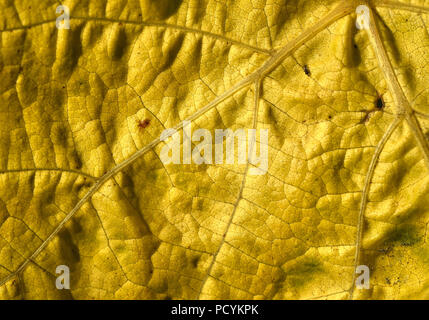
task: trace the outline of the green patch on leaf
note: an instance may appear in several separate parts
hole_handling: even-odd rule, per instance
[[[293,286],[303,286],[314,278],[315,274],[323,272],[323,266],[321,262],[313,258],[305,258],[293,265],[290,269],[286,271],[287,275],[287,279],[289,283]]]
[[[385,242],[385,245],[393,244],[403,246],[412,246],[416,244],[421,241],[421,238],[419,234],[419,230],[414,226],[410,225],[405,225],[399,227],[393,231]]]

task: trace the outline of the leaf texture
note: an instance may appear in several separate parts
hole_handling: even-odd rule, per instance
[[[429,299],[428,248],[429,196],[429,68],[429,1],[418,0],[405,1],[260,0],[118,0],[64,1],[71,11],[70,29],[56,29],[56,1],[3,0],[0,5],[0,297],[6,299]],[[269,129],[269,167],[266,175],[248,175],[252,165],[208,164],[163,165],[159,155],[165,143],[159,137],[166,128],[182,129],[185,119],[192,122],[193,129]],[[69,265],[71,273],[71,290],[58,290],[55,285],[57,265]],[[355,286],[357,265],[367,265],[371,271],[371,289],[358,291]],[[356,29],[356,7],[363,4],[371,9],[370,29],[366,31]],[[146,118],[145,127],[137,125]]]

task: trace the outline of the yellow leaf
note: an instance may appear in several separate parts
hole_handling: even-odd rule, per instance
[[[429,49],[429,8],[424,1],[347,1],[197,0],[63,1],[70,12],[70,21],[57,24],[58,17],[67,13],[54,0],[0,2],[0,297],[6,299],[429,299],[428,263],[429,171]],[[182,164],[164,163],[162,149],[172,145],[174,139],[161,139],[165,129],[176,129],[181,142],[189,120],[193,131],[206,128],[214,137],[217,130],[258,130],[258,150],[262,152],[262,131],[268,131],[268,169],[265,174],[251,175],[256,165],[250,160],[238,164],[241,154],[235,151],[232,163],[185,163],[185,142],[181,147]],[[360,265],[369,267],[369,290],[358,287]],[[70,288],[58,288],[58,278],[63,267],[69,268]],[[208,157],[212,146],[193,143],[191,147]]]

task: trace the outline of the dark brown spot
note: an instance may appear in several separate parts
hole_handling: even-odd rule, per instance
[[[310,76],[311,74],[311,73],[307,65],[304,65],[304,71],[307,76]]]
[[[376,109],[380,110],[384,109],[385,105],[384,100],[382,95],[378,95],[377,100],[376,98],[375,105]]]
[[[150,124],[151,120],[149,119],[144,119],[146,120],[141,121],[143,120],[138,121],[138,127],[139,129],[143,129],[147,128]]]
[[[195,268],[199,265],[198,264],[200,257],[193,257],[191,261],[192,266]]]

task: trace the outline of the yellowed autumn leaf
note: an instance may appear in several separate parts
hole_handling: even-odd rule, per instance
[[[420,0],[403,1],[265,0],[65,0],[62,4],[70,9],[70,29],[56,28],[58,1],[1,0],[0,13],[0,297],[6,299],[429,299],[428,248],[429,196],[429,106],[429,1]],[[182,129],[188,119],[196,129],[268,129],[269,171],[263,175],[250,175],[253,164],[163,164],[161,133],[168,128]],[[364,265],[370,269],[370,289],[356,289],[356,267]],[[58,265],[70,268],[70,289],[58,290],[56,284]],[[356,9],[360,4],[369,7],[368,29],[356,27]]]

